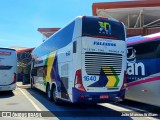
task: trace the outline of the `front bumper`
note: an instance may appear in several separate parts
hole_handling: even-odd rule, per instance
[[[15,84],[7,85],[0,85],[0,91],[6,91],[15,90],[16,88],[16,82]]]

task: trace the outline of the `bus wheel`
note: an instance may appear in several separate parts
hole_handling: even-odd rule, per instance
[[[13,90],[10,90],[6,92],[10,93],[8,94],[13,94]]]
[[[31,79],[31,86],[32,90],[34,87],[33,82],[34,82],[32,77]]]
[[[55,104],[59,104],[60,103],[58,98],[57,97],[57,92],[56,87],[54,87],[52,88],[53,94],[53,100]]]
[[[51,86],[47,85],[47,89],[46,90],[47,96],[49,100],[52,100],[53,96],[52,98],[52,90],[51,92],[50,87]]]

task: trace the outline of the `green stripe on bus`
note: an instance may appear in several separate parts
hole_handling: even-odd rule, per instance
[[[113,76],[115,77],[116,81],[114,85],[114,87],[118,87],[117,86],[120,80],[118,76],[117,75]],[[115,74],[116,74],[116,73],[113,67],[111,67],[112,73]]]

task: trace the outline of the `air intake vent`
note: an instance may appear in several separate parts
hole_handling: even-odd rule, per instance
[[[86,52],[85,55],[85,69],[88,75],[105,75],[109,76],[116,75],[120,75],[122,66],[122,55],[120,54],[104,53],[90,52]]]

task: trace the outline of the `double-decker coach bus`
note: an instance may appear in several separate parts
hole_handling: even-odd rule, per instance
[[[17,54],[15,50],[14,49],[4,48],[0,48],[0,91],[11,91],[15,89],[16,87],[16,83],[17,67]]]
[[[123,24],[119,21],[100,17],[88,16],[84,16],[82,17],[77,17],[71,22],[63,28],[58,31],[54,34],[38,47],[33,50],[32,55],[33,56],[31,78],[31,87],[34,87],[46,92],[49,99],[53,99],[55,103],[59,103],[61,100],[73,103],[99,103],[113,101],[119,101],[124,99],[125,90],[123,89],[124,79],[126,68],[126,62],[127,56],[126,47],[127,47],[125,39],[126,39],[125,28]]]
[[[159,103],[160,97],[160,93],[159,95],[160,87],[160,41],[160,33],[156,33],[158,34],[147,35],[149,36],[137,37],[131,38],[127,40],[127,45],[128,49],[127,60],[127,82],[126,99],[128,99],[136,101],[153,105],[158,106],[160,106],[160,101]]]

